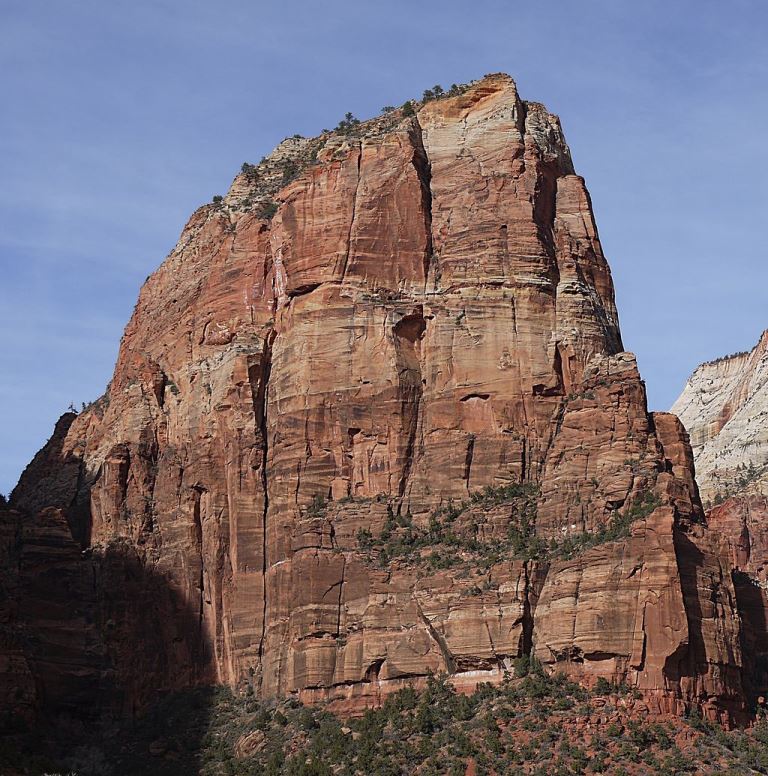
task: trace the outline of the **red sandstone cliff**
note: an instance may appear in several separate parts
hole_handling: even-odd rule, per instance
[[[431,672],[448,671],[459,686],[501,677],[516,656],[532,652],[551,669],[561,669],[588,683],[600,676],[635,684],[658,710],[678,711],[695,702],[711,716],[742,712],[740,628],[728,546],[705,525],[686,434],[673,416],[649,414],[634,357],[622,350],[612,285],[583,180],[575,174],[558,119],[537,103],[522,102],[510,77],[494,74],[453,97],[425,103],[410,117],[399,111],[313,139],[289,139],[258,166],[244,168],[223,201],[195,212],[170,256],[145,284],[124,335],[114,376],[105,397],[62,427],[21,478],[11,502],[21,518],[29,569],[57,567],[75,580],[95,574],[80,609],[91,618],[83,628],[61,607],[64,647],[52,666],[39,647],[27,649],[30,669],[50,704],[72,676],[108,675],[111,706],[130,710],[157,689],[214,680],[269,696],[289,694],[358,706]],[[21,604],[23,628],[35,629],[38,609]],[[522,520],[537,542],[513,543]],[[78,640],[94,637],[83,666]]]
[[[746,688],[752,696],[768,694],[768,421],[768,330],[751,351],[732,355],[703,364],[694,371],[672,410],[678,411],[691,436],[696,464],[696,477],[708,499],[715,501],[706,516],[712,529],[729,542],[739,609],[743,620],[742,637]]]

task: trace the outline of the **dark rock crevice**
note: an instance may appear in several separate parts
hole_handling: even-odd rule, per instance
[[[423,263],[424,280],[426,285],[433,254],[432,217],[432,199],[431,182],[432,176],[431,165],[423,141],[422,129],[417,117],[413,116],[411,130],[409,134],[414,147],[414,152],[411,160],[421,184],[422,202],[422,208],[425,220],[425,231],[427,238],[424,254]]]
[[[420,619],[424,625],[429,635],[438,647],[445,663],[447,674],[456,674],[457,668],[455,659],[445,639],[435,628],[430,620],[425,614],[421,606],[417,596],[413,595],[413,599]]]
[[[416,442],[420,419],[423,389],[420,342],[426,332],[427,324],[420,305],[412,311],[402,316],[393,326],[393,330],[396,358],[397,378],[400,385],[399,392],[401,407],[400,416],[402,420],[401,443],[404,447],[400,464],[400,476],[397,494],[401,499],[406,493],[408,480],[413,467]]]
[[[361,169],[363,149],[362,142],[356,147],[356,175],[355,188],[352,197],[352,209],[346,241],[346,248],[339,276],[342,281],[345,279],[352,248],[352,239],[357,213],[357,202],[361,177]]]
[[[268,404],[268,392],[272,363],[273,344],[277,333],[273,330],[264,341],[260,362],[249,370],[255,425],[261,446],[261,456],[260,475],[263,501],[262,518],[262,591],[261,628],[258,651],[260,667],[260,680],[264,680],[261,668],[263,661],[267,622],[267,585],[268,559],[267,555],[268,545],[267,538],[269,503],[268,461],[269,457],[269,434],[267,408]]]

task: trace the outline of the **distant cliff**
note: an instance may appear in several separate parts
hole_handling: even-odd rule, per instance
[[[768,620],[768,331],[764,331],[756,346],[750,351],[721,358],[697,367],[671,411],[678,413],[689,431],[694,453],[697,479],[708,510],[707,517],[710,527],[726,538],[731,548],[738,605],[742,619],[742,636],[746,666],[745,684],[751,696],[768,692],[768,640],[765,633]]]
[[[742,490],[749,484],[768,478],[768,329],[751,351],[728,356],[701,365],[694,371],[671,411],[679,416],[689,433],[695,458],[697,479],[703,499],[708,502]]]

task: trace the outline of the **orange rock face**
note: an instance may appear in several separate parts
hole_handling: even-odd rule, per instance
[[[558,120],[540,105],[521,101],[510,77],[489,76],[455,97],[425,103],[412,118],[396,111],[346,132],[284,142],[269,159],[238,176],[224,202],[197,210],[170,256],[142,288],[107,395],[80,415],[38,456],[12,497],[31,522],[46,507],[65,517],[70,540],[88,552],[74,566],[99,570],[94,611],[104,661],[129,705],[143,703],[159,675],[165,688],[214,679],[267,697],[293,693],[306,700],[332,699],[351,710],[376,701],[389,691],[444,670],[462,687],[503,677],[518,656],[533,653],[547,665],[589,682],[598,676],[631,682],[667,711],[699,703],[713,716],[739,713],[742,708],[740,622],[730,575],[731,551],[713,538],[703,519],[686,434],[671,416],[650,416],[633,355],[623,353],[610,273],[601,248],[584,180],[575,175]],[[509,547],[515,505],[469,500],[485,488],[497,489],[524,482],[539,494],[529,527],[539,540],[537,560]],[[436,509],[456,518],[429,563],[383,554],[386,537],[432,536]],[[654,506],[621,532],[566,560],[554,551],[562,542],[605,531],[651,493]],[[56,669],[40,668],[43,685],[74,669],[67,658]],[[495,547],[495,558],[477,568],[477,548]],[[141,633],[152,629],[150,661]],[[138,649],[119,647],[130,634]]]

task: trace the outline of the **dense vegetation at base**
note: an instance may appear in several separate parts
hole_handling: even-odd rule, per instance
[[[342,721],[321,707],[304,707],[295,701],[264,705],[251,698],[236,697],[223,688],[192,690],[165,698],[134,726],[114,730],[59,761],[37,762],[25,771],[23,755],[0,754],[0,774],[76,773],[80,776],[279,776],[400,776],[464,776],[470,763],[476,774],[531,774],[538,776],[603,773],[618,776],[649,774],[676,776],[693,773],[735,775],[768,772],[768,722],[759,722],[751,731],[726,732],[697,718],[659,722],[632,721],[627,710],[638,697],[627,689],[600,681],[591,693],[559,676],[547,677],[536,663],[525,677],[509,680],[499,687],[481,685],[471,696],[458,695],[444,677],[433,677],[422,692],[407,688],[389,697],[382,707],[350,720]]]

